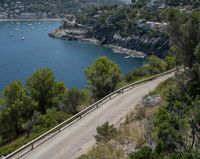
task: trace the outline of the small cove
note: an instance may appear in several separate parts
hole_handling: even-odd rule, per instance
[[[0,22],[0,91],[11,82],[14,80],[19,80],[23,82],[32,74],[35,70],[43,68],[51,68],[55,75],[57,80],[64,81],[67,87],[70,88],[74,87],[79,88],[83,88],[87,86],[87,82],[84,75],[84,70],[95,61],[96,58],[100,56],[106,56],[117,63],[121,68],[124,74],[143,65],[146,61],[145,59],[131,58],[123,58],[128,55],[115,53],[111,49],[103,46],[75,41],[66,41],[55,39],[50,38],[47,34],[59,26],[60,26],[60,22],[56,21],[46,21],[12,22],[4,22]]]

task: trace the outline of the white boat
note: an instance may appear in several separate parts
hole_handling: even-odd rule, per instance
[[[44,28],[44,30],[47,30],[49,28]]]
[[[19,29],[20,28],[15,28],[15,31],[18,31]]]
[[[125,59],[132,57],[129,55],[123,58],[127,58]]]
[[[11,33],[9,33],[9,37],[12,37],[14,35]]]
[[[22,40],[25,40],[25,37],[22,37]]]
[[[34,29],[36,27],[32,26],[31,29]]]

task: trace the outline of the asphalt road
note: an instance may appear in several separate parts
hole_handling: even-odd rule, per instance
[[[155,89],[158,84],[163,81],[174,75],[173,73],[172,73],[156,79],[152,81],[139,85],[133,89],[123,94],[116,97],[104,104],[98,109],[84,117],[58,134],[29,153],[22,157],[22,159],[74,159],[84,153],[86,153],[89,148],[95,144],[94,136],[96,133],[96,127],[101,125],[107,121],[113,124],[117,125],[123,120],[127,113],[134,109],[135,105],[146,95],[151,91]]]

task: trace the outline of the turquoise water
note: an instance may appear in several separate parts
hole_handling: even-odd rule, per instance
[[[107,56],[118,64],[122,68],[123,73],[128,73],[127,72],[140,66],[144,63],[145,59],[129,58],[123,58],[127,55],[113,53],[111,49],[101,46],[87,43],[83,43],[75,41],[64,41],[50,38],[47,34],[59,26],[61,22],[19,22],[21,23],[13,22],[0,22],[0,90],[7,86],[11,81],[15,80],[19,80],[23,82],[36,70],[40,68],[45,68],[47,67],[53,70],[57,80],[61,80],[65,82],[66,86],[69,88],[75,87],[80,88],[86,87],[87,83],[84,74],[84,70],[95,61],[96,58],[100,56]],[[13,35],[10,38],[9,33]],[[24,36],[25,40],[21,40]]]

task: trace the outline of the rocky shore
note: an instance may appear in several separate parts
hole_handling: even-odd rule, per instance
[[[120,53],[127,54],[129,55],[124,58],[127,58],[131,57],[138,58],[145,58],[147,55],[145,53],[135,50],[133,50],[121,47],[114,45],[108,44],[110,45],[105,45],[108,47],[112,49],[115,53]]]
[[[79,24],[77,24],[74,20],[73,22],[69,21],[63,21],[63,24],[57,29],[50,33],[49,34],[50,37],[57,38],[65,40],[75,40],[79,41],[95,43],[95,44],[104,45],[107,47],[112,48],[114,52],[119,53],[123,53],[127,54],[131,57],[143,58],[148,55],[155,55],[159,57],[164,58],[166,55],[169,49],[169,45],[170,41],[168,38],[164,37],[150,37],[146,35],[139,36],[131,36],[124,38],[119,35],[119,34],[112,30],[109,30],[109,28],[103,28],[91,27]]]
[[[101,41],[95,38],[87,38],[87,36],[85,36],[86,32],[86,30],[82,30],[76,29],[66,30],[62,28],[59,28],[48,34],[50,37],[55,38],[66,40],[72,41],[76,41],[87,42],[95,44],[102,45]],[[130,57],[141,58],[145,58],[147,55],[145,53],[138,51],[129,49],[114,45],[110,44],[105,44],[103,45],[110,48],[116,53],[121,53],[129,55],[127,58]]]

